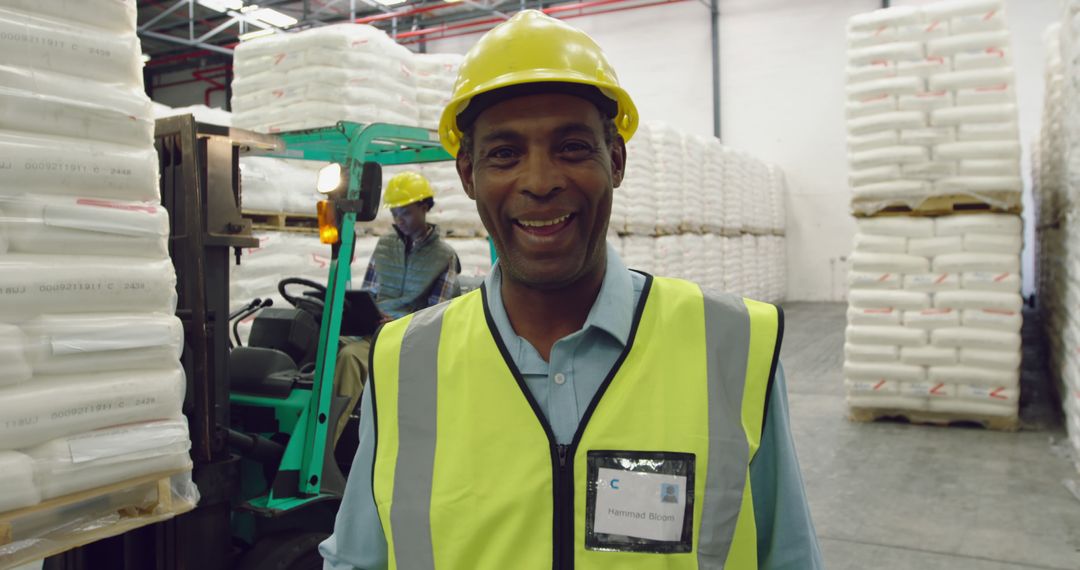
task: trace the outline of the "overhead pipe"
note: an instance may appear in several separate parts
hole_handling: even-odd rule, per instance
[[[406,45],[408,44],[460,37],[485,32],[494,27],[493,25],[506,21],[501,18],[486,18],[457,24],[445,25],[405,32],[398,34],[399,43]],[[570,19],[578,17],[599,15],[682,2],[688,0],[662,0],[641,4],[636,4],[603,10],[585,12],[581,11],[588,8],[630,3],[635,0],[593,0],[571,4],[564,4],[541,9],[545,14],[556,15],[561,19]],[[447,32],[466,29],[460,33],[447,34]],[[573,14],[561,14],[569,11],[579,11]],[[440,34],[434,37],[429,34]]]

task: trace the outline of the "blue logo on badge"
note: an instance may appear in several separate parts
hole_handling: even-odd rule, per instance
[[[611,489],[615,490],[619,490],[619,486],[618,485],[620,481],[620,479],[615,478],[617,479],[612,479],[609,484]]]
[[[666,503],[678,503],[679,486],[674,484],[662,483],[660,487],[661,502]]]

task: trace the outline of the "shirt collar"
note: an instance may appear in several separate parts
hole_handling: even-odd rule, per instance
[[[635,311],[633,284],[629,271],[612,246],[607,243],[606,250],[607,260],[604,278],[598,295],[581,330],[588,330],[591,326],[604,331],[624,346],[628,341]],[[485,286],[489,308],[500,334],[505,338],[514,333],[501,298],[501,270],[497,261],[485,281]]]

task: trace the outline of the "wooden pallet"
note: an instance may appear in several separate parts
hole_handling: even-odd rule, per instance
[[[256,230],[268,231],[283,231],[309,233],[318,233],[318,222],[316,214],[298,214],[278,212],[256,211],[242,211],[243,217],[252,221],[252,228]]]
[[[1020,214],[1022,210],[1021,198],[1020,193],[987,193],[986,197],[1004,205],[992,205],[979,198],[966,195],[952,195],[936,196],[927,198],[913,208],[906,204],[893,204],[873,213],[860,211],[858,202],[852,204],[852,214],[857,217],[904,216],[936,216],[962,214],[1001,213]]]
[[[1021,428],[1018,416],[999,416],[983,414],[973,414],[911,410],[895,408],[849,408],[849,419],[854,422],[867,423],[883,420],[901,420],[914,424],[940,426],[944,427],[953,426],[969,426],[974,424],[993,431],[1016,432]]]
[[[5,569],[48,557],[138,528],[165,520],[194,509],[195,504],[173,496],[171,478],[191,471],[185,469],[152,474],[47,500],[35,505],[0,514],[0,548],[15,541],[27,539],[15,535],[22,521],[34,522],[49,517],[62,517],[80,505],[117,501],[108,507],[112,512],[101,511],[101,517],[112,515],[117,517],[115,521],[85,530],[62,528],[27,541],[27,546],[5,554],[0,554],[0,569]],[[126,493],[144,491],[144,496],[152,491],[154,498],[147,500],[119,501]]]

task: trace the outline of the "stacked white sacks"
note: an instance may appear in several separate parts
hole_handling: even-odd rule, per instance
[[[181,412],[186,382],[179,360],[185,335],[176,316],[176,278],[168,252],[169,221],[159,199],[152,105],[143,90],[134,1],[58,3],[11,0],[0,11],[0,52],[5,54],[0,74],[0,226],[0,419],[0,512],[30,506],[41,501],[150,474],[190,468],[188,431]],[[39,542],[38,530],[19,529],[5,555],[19,556],[20,547]]]
[[[914,209],[933,196],[968,197],[1003,208],[1017,206],[1022,188],[1014,74],[1010,41],[1002,0],[957,0],[916,7],[895,7],[855,16],[848,21],[847,119],[852,207],[857,214],[872,214],[886,207],[903,205]]]
[[[1046,52],[1046,85],[1042,127],[1038,144],[1033,145],[1033,192],[1039,215],[1037,226],[1038,260],[1038,305],[1049,353],[1049,368],[1056,381],[1066,418],[1067,432],[1080,470],[1080,308],[1080,227],[1076,206],[1080,191],[1080,104],[1074,97],[1080,96],[1080,40],[1080,2],[1071,0],[1062,3],[1061,22],[1050,27],[1044,37]]]
[[[454,85],[463,56],[456,54],[413,54],[413,64],[416,80],[419,126],[430,129],[437,129],[443,110],[449,101],[452,94]]]
[[[660,235],[669,235],[678,233],[682,220],[685,187],[684,182],[687,178],[687,162],[684,150],[684,133],[665,123],[656,122],[651,125],[650,134],[652,141],[652,148],[655,158],[654,167],[657,180],[654,205],[656,213],[655,232]]]
[[[317,201],[324,199],[316,190],[318,171],[325,163],[310,161],[272,158],[266,157],[240,157],[241,186],[241,206],[244,211],[267,212],[282,212],[298,214],[315,214]]]
[[[435,193],[435,207],[429,215],[429,221],[438,224],[446,236],[461,237],[487,236],[486,231],[479,217],[475,202],[464,191],[454,162],[439,162],[420,165],[419,170],[430,182]]]
[[[1022,307],[1019,273],[1022,223],[1019,216],[1008,214],[972,214],[933,218],[891,217],[859,219],[851,262],[848,320],[846,337],[844,373],[849,405],[858,408],[892,408],[896,409],[1015,417],[1018,413]]]
[[[342,120],[364,123],[383,122],[407,125],[418,125],[417,86],[412,53],[376,28],[364,25],[344,24],[316,28],[293,34],[280,34],[242,43],[234,51],[233,126],[265,132],[275,132],[329,126]]]
[[[658,189],[664,182],[659,171],[657,155],[654,149],[651,124],[641,123],[637,132],[627,145],[627,163],[623,182],[619,188],[615,190],[612,223],[618,233],[636,235],[654,235],[657,227],[658,197]]]

